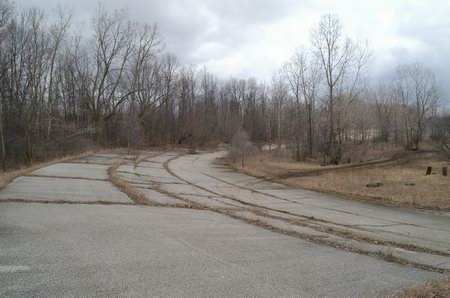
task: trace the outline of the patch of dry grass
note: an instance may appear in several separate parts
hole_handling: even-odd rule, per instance
[[[438,298],[445,298],[450,297],[450,273],[445,280],[441,282],[430,282],[407,290],[393,297],[400,298],[427,298],[431,297]]]
[[[131,199],[135,202],[139,204],[148,205],[156,205],[151,201],[141,192],[127,182],[123,179],[117,174],[117,170],[124,162],[124,160],[119,160],[107,169],[108,176],[112,183],[117,187]]]
[[[292,186],[325,192],[335,192],[348,197],[366,199],[379,202],[410,206],[424,208],[433,208],[445,210],[450,210],[450,177],[446,177],[436,173],[435,175],[425,176],[425,169],[428,164],[435,164],[436,168],[441,163],[437,162],[416,161],[406,164],[393,166],[351,170],[325,173],[317,176],[286,178],[285,182]],[[381,182],[383,185],[379,187],[367,187],[367,184]]]
[[[246,162],[246,166],[243,170],[238,164],[231,164],[235,169],[256,176],[274,180],[295,187],[322,192],[339,194],[349,198],[393,205],[444,210],[450,210],[450,176],[446,177],[441,174],[443,165],[450,167],[450,162],[433,155],[419,154],[416,159],[401,160],[391,163],[381,163],[377,165],[358,168],[351,168],[347,165],[337,166],[321,166],[317,163],[298,163],[286,157],[280,157],[274,156],[270,153],[263,153],[249,157]],[[426,166],[433,166],[433,175],[425,176]],[[367,184],[378,182],[383,184],[379,187],[367,187]]]
[[[296,162],[291,158],[282,154],[283,155],[274,154],[270,152],[264,152],[247,158],[245,162],[245,167],[249,168],[253,171],[257,170],[260,175],[269,176],[281,176],[287,172],[298,171],[307,171],[320,169],[322,168],[319,162],[301,162],[303,163]],[[334,165],[329,167],[335,167]]]

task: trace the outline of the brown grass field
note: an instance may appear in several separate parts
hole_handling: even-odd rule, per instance
[[[416,152],[406,152],[391,150],[384,153],[380,152],[371,152],[363,162],[334,166],[330,165],[322,166],[318,161],[297,162],[290,158],[287,153],[273,151],[256,153],[246,157],[244,169],[238,161],[230,163],[234,168],[254,176],[265,178],[291,186],[299,188],[328,193],[334,193],[348,198],[385,204],[443,210],[450,210],[450,176],[442,176],[442,166],[450,166],[450,162],[438,154],[430,151]],[[425,176],[427,166],[433,166],[432,175]],[[378,187],[366,187],[373,183],[383,183]]]

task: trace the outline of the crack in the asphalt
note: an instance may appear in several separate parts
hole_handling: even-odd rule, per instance
[[[31,174],[22,175],[22,177],[32,177],[45,178],[49,178],[68,179],[85,180],[96,181],[110,181],[107,179],[94,178],[80,177],[71,177],[65,176],[51,175],[47,175],[37,174],[29,173]]]
[[[162,194],[167,194],[176,199],[186,202],[188,204],[159,204],[156,206],[167,207],[203,209],[213,211],[254,224],[250,219],[238,216],[234,211],[248,211],[256,215],[257,209],[262,209],[280,214],[287,214],[299,220],[303,218],[307,227],[314,229],[318,227],[322,221],[313,217],[309,217],[251,203],[246,202],[232,197],[215,192],[207,188],[200,186],[180,177],[171,170],[168,163],[181,155],[171,155],[167,154],[167,158],[173,156],[162,163],[165,170],[171,175],[180,180],[206,192],[214,194],[216,196],[210,196],[194,194],[183,194],[194,196],[205,197],[223,204],[235,207],[239,207],[226,201],[237,202],[244,206],[249,206],[253,209],[246,210],[242,208],[233,209],[229,208],[218,208],[197,203],[187,199],[180,199],[180,197],[166,190],[164,192],[160,191],[161,183],[157,183],[155,186],[150,188]],[[328,239],[324,239],[323,235],[314,235],[282,229],[266,224],[261,224],[261,227],[287,235],[293,236],[319,244],[333,247],[348,251],[385,259],[387,261],[393,261],[400,264],[407,265],[432,271],[442,272],[444,269],[429,265],[416,263],[413,261],[396,256],[389,256],[382,252],[375,253],[352,246],[348,241],[352,239],[361,242],[370,242],[363,239],[356,239],[348,236],[338,235],[344,242]],[[60,204],[96,204],[135,205],[135,203],[128,203],[104,201],[89,201],[45,200],[23,200],[11,199],[6,201],[14,202],[35,203]],[[251,189],[247,190],[267,196],[272,196],[280,200],[284,199],[272,195]],[[329,229],[328,232],[322,232],[334,236],[332,227],[322,227],[322,229]],[[135,166],[137,167],[140,162],[144,161],[149,162],[152,157],[136,161]],[[223,183],[227,182],[202,172],[203,175],[206,175]],[[288,218],[284,218],[279,220],[292,224]],[[247,188],[228,183],[235,187],[246,189]],[[78,179],[84,179],[82,178],[61,177],[59,178]],[[129,183],[132,187],[139,188],[139,186]],[[283,201],[298,203],[287,199]],[[114,157],[110,158],[120,160],[120,157]],[[123,173],[138,175],[126,171]],[[145,176],[156,178],[156,176],[144,175]],[[392,226],[394,225],[385,225],[378,227]],[[316,223],[316,227],[310,225]],[[264,217],[269,218],[267,213]],[[396,242],[395,245],[401,245]],[[220,183],[216,183],[218,187]],[[157,155],[163,155],[163,153]],[[339,224],[331,223],[337,225]]]
[[[376,227],[374,228],[380,227],[378,228],[387,227],[397,226],[406,225],[402,223],[398,223],[396,224],[386,224],[384,225],[380,224],[382,225],[370,224],[360,224],[350,225],[353,227]]]
[[[363,216],[360,214],[337,209],[320,206],[315,205],[302,202],[295,201],[280,197],[260,191],[234,184],[219,178],[215,177],[204,172],[200,172],[209,177],[230,185],[239,188],[271,197],[289,202],[312,207],[338,212],[346,214],[358,216]],[[400,222],[389,220],[383,220],[385,221],[389,221],[393,223],[392,225],[405,225],[417,227],[427,229],[431,229],[427,227],[410,223]],[[329,223],[347,227],[354,227],[371,226],[369,225],[356,225],[342,224],[325,221]],[[434,228],[430,230],[435,230],[437,229],[443,231],[448,231],[445,229],[438,228]],[[365,216],[366,218],[378,220],[378,218],[371,217],[369,216]],[[370,231],[369,229],[365,231]]]
[[[51,204],[64,204],[75,205],[79,204],[94,205],[137,205],[133,202],[117,202],[102,200],[94,200],[88,201],[82,200],[84,201],[76,200],[66,200],[62,199],[50,200],[35,198],[37,199],[30,199],[8,198],[2,198],[1,200],[0,198],[0,203],[28,203]]]
[[[164,164],[164,166],[168,173],[173,176],[188,184],[205,191],[211,193],[215,195],[215,197],[220,197],[232,200],[240,203],[244,205],[253,206],[255,207],[256,205],[249,203],[221,194],[218,193],[210,190],[206,188],[202,187],[198,185],[194,184],[187,180],[182,178],[171,171],[172,170],[168,167],[168,163],[172,160],[177,158],[180,156],[177,156],[167,160]]]
[[[201,208],[207,208],[203,204],[190,200],[181,197],[161,188],[162,182],[158,181],[150,181],[155,183],[147,188],[168,196],[186,203],[191,205],[195,205]],[[235,208],[228,208],[229,210],[233,210],[241,207],[219,200],[215,199],[211,197],[211,199],[219,203],[227,205]],[[167,154],[167,152],[163,152],[154,156],[154,157],[166,154],[166,156],[171,157],[178,157],[179,154],[174,155],[172,154]],[[180,183],[176,182],[164,182],[164,184],[186,184],[181,182]],[[175,207],[171,205],[159,204],[159,206],[166,207]],[[137,168],[140,162],[148,161],[148,159],[144,159],[139,161],[136,165]],[[133,184],[122,178],[122,179],[133,188]],[[188,206],[174,206],[178,207],[186,208]],[[146,195],[141,193],[145,197],[149,200]],[[166,177],[160,177],[163,178],[168,178]],[[118,173],[120,171],[115,171]],[[129,174],[134,174],[133,172]],[[154,177],[153,175],[149,177]],[[176,177],[178,180],[181,180]],[[138,186],[134,186],[135,187],[140,187]]]
[[[382,259],[388,262],[393,262],[404,265],[417,268],[424,270],[433,271],[441,273],[448,273],[450,270],[446,268],[442,268],[432,265],[421,263],[383,251],[372,251],[359,248],[347,243],[345,243],[346,238],[341,238],[345,242],[326,239],[322,236],[318,235],[313,235],[305,233],[300,233],[296,231],[283,229],[264,222],[255,222],[254,220],[234,214],[227,214],[236,219],[242,220],[250,224],[252,224],[286,235],[295,237],[321,245],[332,247],[346,251],[360,254]]]
[[[219,198],[221,197],[210,195],[195,194],[189,193],[184,193],[180,192],[182,193],[178,193],[178,195],[185,195],[196,196],[208,198],[212,198],[216,197],[216,198],[218,197]]]
[[[289,212],[255,204],[243,201],[226,195],[220,194],[200,186],[196,185],[185,179],[184,179],[176,174],[170,169],[169,164],[172,161],[180,157],[176,155],[176,157],[169,159],[164,162],[164,168],[172,175],[194,186],[209,192],[241,203],[248,206],[259,208],[292,216],[296,217],[301,218],[310,224],[312,219],[316,222],[322,222],[326,224],[330,224],[336,226],[342,226],[348,228],[352,226],[341,225],[337,223],[330,222],[312,217],[309,217]],[[332,231],[337,232],[337,236],[352,239],[356,239],[360,241],[371,243],[371,242],[378,243],[387,243],[392,246],[405,248],[411,250],[430,253],[438,255],[443,255],[448,256],[448,254],[441,251],[434,250],[426,248],[419,247],[415,245],[404,243],[400,243],[378,239],[372,239],[368,237],[357,234],[358,235],[352,234],[349,238],[348,232],[342,232],[335,228],[328,226],[323,227],[327,230],[324,232],[328,233],[333,234]],[[312,225],[310,228],[317,229],[317,226]],[[282,218],[283,221],[289,222],[289,220],[285,218]],[[366,229],[360,228],[361,231]]]
[[[116,171],[119,173],[123,173],[135,175],[139,177],[144,176],[142,177],[157,178],[166,178],[168,177],[160,176],[150,175],[142,174],[134,172],[125,171],[121,170]]]
[[[138,165],[137,168],[147,169],[158,170],[158,169],[162,170],[164,168],[160,167],[154,167],[146,166]],[[145,160],[144,162],[146,162]]]
[[[288,199],[279,197],[274,195],[270,194],[257,190],[238,185],[238,184],[231,183],[227,181],[208,174],[204,172],[200,172],[203,174],[211,178],[232,186],[250,191],[256,193],[274,198],[288,202],[297,204],[310,206],[338,212],[351,215],[360,216],[360,214],[355,213],[332,208],[325,207],[321,207],[311,204],[309,204]]]
[[[141,162],[147,162],[157,164],[161,164],[162,166],[163,162],[153,161],[147,159]],[[150,168],[152,167],[147,167]]]
[[[269,210],[286,214],[302,218],[309,220],[313,219],[313,220],[321,222],[328,224],[340,226],[345,227],[357,227],[357,225],[342,224],[329,221],[299,214],[293,213],[286,211],[273,208],[253,203],[245,202],[230,196],[216,193],[218,195],[224,196],[231,199],[238,201],[244,204],[250,205],[256,207],[263,208]],[[247,189],[238,185],[233,184],[203,172],[201,173],[205,175],[222,182],[232,186],[244,189],[252,192],[257,193],[271,197],[281,200],[289,202],[301,204],[318,208],[322,208],[314,205],[308,204],[292,201],[288,199],[282,198],[269,194],[258,191],[257,190]],[[353,215],[359,216],[361,215],[349,212],[341,211],[343,213],[347,213]],[[360,227],[360,230],[366,231],[370,232],[371,231]],[[410,225],[407,223],[395,223],[397,224]],[[324,209],[328,209],[334,211],[340,211],[328,208],[323,208]],[[213,191],[207,190],[206,188],[204,189],[211,192]],[[195,185],[200,188],[202,187]],[[306,198],[301,198],[304,199]]]

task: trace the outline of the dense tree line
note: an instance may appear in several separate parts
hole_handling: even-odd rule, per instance
[[[106,147],[125,146],[132,148],[179,143],[187,144],[193,152],[197,146],[230,141],[239,131],[246,131],[250,141],[260,148],[267,143],[287,143],[295,159],[322,158],[327,162],[338,163],[352,159],[352,149],[368,142],[390,142],[403,145],[408,149],[418,149],[420,143],[430,135],[430,119],[436,118],[440,96],[438,84],[432,72],[418,64],[398,66],[395,81],[376,85],[368,79],[372,56],[368,43],[357,43],[344,36],[341,22],[337,16],[325,15],[311,30],[310,44],[298,49],[295,53],[268,82],[259,82],[254,79],[220,79],[205,68],[184,65],[174,56],[163,51],[162,40],[157,26],[130,21],[125,10],[109,11],[100,5],[91,18],[90,37],[73,33],[71,12],[59,8],[57,15],[50,18],[37,8],[19,9],[6,0],[0,0],[0,137],[3,168],[32,162],[36,157],[43,158],[96,146]]]

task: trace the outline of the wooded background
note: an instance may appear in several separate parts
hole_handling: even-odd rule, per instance
[[[340,18],[333,15],[324,15],[311,31],[309,43],[297,49],[296,53],[275,73],[270,81],[259,82],[255,79],[219,79],[205,68],[183,65],[174,55],[164,52],[162,40],[156,24],[142,24],[130,20],[125,10],[109,11],[100,5],[93,13],[89,35],[73,33],[71,11],[60,7],[56,16],[49,17],[37,8],[17,9],[12,2],[0,0],[0,129],[1,159],[3,170],[36,161],[91,148],[117,147],[140,148],[182,143],[192,148],[230,142],[235,134],[244,130],[250,141],[259,148],[268,143],[287,144],[296,160],[319,158],[329,163],[351,162],[355,148],[381,142],[404,146],[407,150],[417,150],[422,142],[428,140],[443,150],[448,150],[449,118],[442,110],[445,102],[434,74],[422,64],[400,65],[396,67],[395,80],[379,83],[370,79],[372,53],[369,42],[355,42],[344,35]]]

